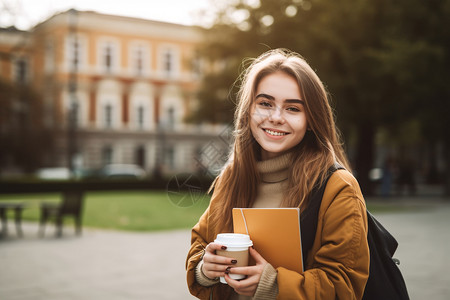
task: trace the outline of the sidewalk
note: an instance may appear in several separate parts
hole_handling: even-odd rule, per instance
[[[137,233],[84,229],[82,237],[75,237],[73,228],[65,226],[63,239],[54,239],[54,227],[48,225],[46,237],[40,240],[37,235],[37,225],[30,223],[24,224],[25,238],[16,238],[14,225],[11,221],[9,228],[9,238],[0,241],[0,299],[10,300],[41,299],[71,299],[75,300],[88,299],[158,299],[192,299],[187,290],[185,278],[184,264],[190,241],[190,230],[149,233]],[[401,260],[400,267],[404,275],[412,300],[432,299],[441,300],[450,299],[450,260],[448,256],[450,249],[450,201],[434,201],[428,202],[406,203],[413,208],[404,212],[376,214],[376,216],[397,239],[400,244],[395,256]]]
[[[163,299],[193,299],[187,290],[184,267],[185,259],[190,243],[190,232],[186,230],[154,233],[137,233],[84,229],[82,237],[75,236],[73,227],[64,227],[63,239],[54,238],[54,228],[48,225],[46,238],[42,239],[37,238],[37,225],[29,223],[24,226],[24,239],[16,238],[13,223],[9,227],[10,238],[0,241],[0,299],[5,300],[74,299]]]
[[[416,198],[414,202],[398,201],[412,208],[406,212],[377,214],[376,217],[394,236],[400,244],[394,256],[401,260],[400,268],[404,276],[408,289],[411,300],[445,300],[450,299],[450,260],[449,256],[450,250],[450,201],[431,198],[428,203],[422,200]]]

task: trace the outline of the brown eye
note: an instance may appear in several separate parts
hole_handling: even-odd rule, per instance
[[[271,107],[271,104],[269,102],[265,101],[261,101],[259,104],[260,106],[267,107]]]

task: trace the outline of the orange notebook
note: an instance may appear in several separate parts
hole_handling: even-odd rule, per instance
[[[303,271],[300,224],[300,212],[299,208],[233,208],[233,224],[235,233],[248,234],[253,242],[254,248],[275,268],[282,267],[302,273]]]

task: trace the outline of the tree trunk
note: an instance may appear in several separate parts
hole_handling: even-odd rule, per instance
[[[444,157],[445,163],[444,178],[443,182],[444,186],[444,190],[445,196],[450,196],[450,136],[448,132],[444,137]]]
[[[426,174],[426,183],[430,184],[434,184],[439,183],[440,179],[439,176],[438,165],[438,161],[437,159],[438,155],[438,151],[437,142],[433,139],[429,139],[427,143],[428,149],[428,163],[429,167]]]
[[[356,175],[364,195],[373,195],[374,190],[372,183],[369,178],[369,173],[373,165],[374,155],[375,133],[375,128],[372,122],[364,120],[358,126],[357,146],[356,153],[356,159],[355,163]]]

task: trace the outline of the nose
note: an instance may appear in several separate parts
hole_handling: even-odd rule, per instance
[[[277,124],[283,124],[284,122],[284,118],[282,114],[282,109],[278,107],[275,107],[275,108],[271,110],[269,117],[269,121],[274,123]]]

